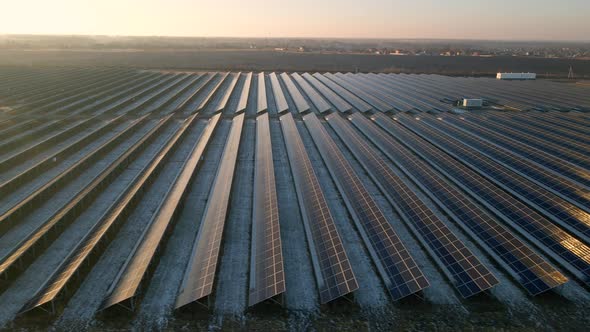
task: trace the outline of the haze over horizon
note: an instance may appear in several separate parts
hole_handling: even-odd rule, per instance
[[[431,0],[417,0],[410,3],[394,0],[368,0],[361,2],[349,0],[326,0],[321,2],[309,0],[290,1],[230,0],[221,1],[157,0],[104,0],[100,2],[85,0],[67,0],[43,1],[23,0],[18,2],[5,3],[0,21],[0,34],[114,35],[125,36],[263,37],[341,38],[464,39],[586,41],[590,40],[590,2],[583,0],[567,0],[559,3],[547,0],[499,1],[482,1],[452,0],[443,2]]]

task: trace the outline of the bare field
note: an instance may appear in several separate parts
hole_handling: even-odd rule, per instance
[[[481,57],[411,56],[373,55],[361,54],[303,53],[254,50],[194,50],[144,51],[134,49],[127,52],[119,50],[115,52],[110,50],[93,51],[85,50],[53,50],[0,50],[0,66],[108,66],[144,68],[180,69],[203,70],[286,71],[355,72],[422,73],[435,73],[449,75],[490,76],[499,71],[516,72],[536,72],[539,76],[556,78],[567,77],[568,71],[571,65],[577,78],[590,77],[590,60],[557,59],[525,57]]]

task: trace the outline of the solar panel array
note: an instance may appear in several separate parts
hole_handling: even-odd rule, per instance
[[[320,296],[321,303],[326,303],[352,292],[357,289],[358,285],[341,239],[316,175],[314,171],[292,116],[289,112],[280,118],[282,128],[295,185],[300,208],[314,259],[314,265]]]
[[[484,176],[495,180],[506,190],[535,207],[552,220],[583,238],[588,238],[588,225],[590,225],[590,216],[585,212],[529,181],[519,174],[490,159],[471,148],[458,142],[454,139],[445,135],[431,127],[424,124],[420,121],[414,121],[400,116],[399,121],[408,125],[411,129],[415,129],[424,137],[428,137],[429,141],[435,144],[440,148],[464,162]]]
[[[280,76],[286,86],[288,91],[292,98],[299,113],[304,113],[309,111],[310,107],[306,100],[297,87],[296,87],[288,73],[282,73]],[[306,87],[304,90],[308,95],[311,90]],[[315,96],[312,100],[316,100]]]
[[[326,163],[334,181],[335,181],[358,228],[365,236],[369,250],[389,292],[393,299],[397,300],[417,292],[429,286],[428,281],[402,242],[385,216],[354,171],[314,114],[309,114],[303,119],[309,129],[313,139]],[[354,138],[347,129],[338,116],[332,116],[329,121],[341,136],[350,139]]]
[[[355,107],[358,111],[365,112],[372,110],[371,106],[357,96],[347,90],[343,87],[334,82],[327,77],[318,73],[314,73],[312,76],[322,83],[341,97],[347,102],[351,105]]]
[[[580,186],[590,187],[590,175],[585,173],[585,169],[564,162],[559,158],[547,153],[540,149],[533,148],[521,142],[510,139],[503,135],[487,129],[488,121],[482,118],[477,126],[474,122],[462,121],[456,121],[461,119],[453,117],[443,118],[450,123],[455,125],[457,129],[462,129],[505,149],[509,149],[513,153],[517,154],[533,162],[539,166],[550,170],[554,175],[564,177]]]
[[[176,132],[160,150],[157,156],[133,179],[132,184],[126,191],[122,192],[113,205],[101,216],[78,244],[51,274],[36,292],[34,297],[22,307],[21,312],[26,312],[35,309],[49,310],[44,307],[50,306],[50,310],[53,311],[54,302],[60,298],[67,289],[72,280],[79,272],[81,268],[100,244],[108,240],[108,233],[120,224],[126,211],[136,202],[146,182],[161,169],[163,160],[168,157],[179,141],[194,117],[183,125]],[[140,141],[135,145],[139,148],[144,143]]]
[[[515,285],[532,296],[550,291],[562,295],[560,302],[587,296],[585,288],[590,284],[590,108],[589,87],[539,80],[535,82],[506,82],[491,79],[402,74],[174,72],[124,70],[112,68],[33,68],[0,69],[0,114],[0,326],[17,315],[41,310],[94,313],[109,308],[160,310],[213,301],[217,310],[259,310],[259,304],[297,306],[299,300],[311,305],[354,296],[361,309],[369,296],[389,295],[395,301],[416,293],[415,301],[428,302],[441,293],[454,303],[453,290],[427,288],[446,279],[463,298],[481,294],[491,303],[512,302],[508,291]],[[480,110],[463,109],[459,102],[466,97],[484,99]],[[473,302],[458,300],[471,313]],[[488,292],[501,281],[504,288]],[[196,200],[205,207],[197,212]]]
[[[355,139],[353,144],[351,140],[344,141],[352,152],[399,213],[402,218],[434,257],[461,295],[466,298],[486,290],[496,285],[498,281],[495,277],[472,253],[456,236],[446,225],[393,171],[386,161],[382,158],[367,144],[366,140]],[[358,112],[351,116],[362,116]]]
[[[327,112],[331,110],[331,107],[327,101],[315,90],[297,73],[290,74],[308,96],[311,100],[316,109],[321,113]]]
[[[287,101],[283,92],[276,73],[272,72],[269,76],[274,97],[276,109],[279,114],[286,112],[288,110],[288,106]]]
[[[279,216],[271,141],[269,115],[265,113],[256,118],[256,157],[255,166],[252,229],[252,243],[250,267],[249,305],[251,306],[278,295],[286,291],[280,232]]]
[[[244,119],[244,113],[234,116],[232,126],[222,155],[222,159],[210,193],[208,203],[201,221],[189,263],[185,271],[183,281],[176,301],[175,308],[179,308],[190,304],[210,295],[212,291],[226,217],[234,174]]]
[[[139,294],[141,283],[147,278],[148,270],[155,259],[156,252],[162,245],[166,233],[169,229],[174,217],[178,213],[179,207],[187,192],[189,184],[195,174],[197,167],[201,163],[207,145],[220,119],[221,114],[217,114],[212,117],[207,126],[193,146],[192,151],[184,162],[184,166],[182,170],[177,176],[172,187],[168,191],[166,197],[161,203],[131,252],[108,291],[102,305],[104,309],[127,302],[132,302],[126,305],[133,310],[137,304],[133,301]]]
[[[561,262],[561,266],[565,268],[582,280],[586,282],[590,281],[589,275],[590,271],[590,247],[583,243],[554,224],[535,210],[520,201],[498,187],[498,182],[487,179],[476,171],[470,169],[443,152],[412,134],[409,130],[378,117],[373,120],[390,134],[395,137],[432,166],[448,177],[458,186],[462,188],[471,196],[508,224],[515,227],[521,234],[530,240],[548,255]]]
[[[253,73],[251,72],[246,75],[246,77],[239,99],[238,105],[235,113],[239,113],[245,111],[246,109],[249,97]]]
[[[520,240],[488,214],[480,208],[458,189],[447,184],[444,179],[436,174],[431,167],[404,148],[376,126],[372,124],[364,117],[353,116],[351,121],[401,169],[409,176],[454,220],[461,225],[479,241],[483,241],[501,264],[509,265],[510,271],[530,294],[537,295],[566,282],[567,278]],[[385,116],[378,114],[374,117],[381,117],[384,121]]]
[[[257,75],[258,78],[257,82],[258,86],[257,91],[257,113],[265,112],[268,108],[267,99],[266,89],[265,76],[264,72],[262,72]]]

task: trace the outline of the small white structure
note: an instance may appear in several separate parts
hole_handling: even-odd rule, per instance
[[[536,78],[536,73],[497,73],[497,74],[496,78],[502,80],[535,80]]]
[[[478,99],[464,98],[462,101],[462,106],[466,108],[481,108],[483,105],[483,99]]]

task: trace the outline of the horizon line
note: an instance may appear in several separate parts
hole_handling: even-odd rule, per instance
[[[590,39],[518,39],[470,38],[444,38],[422,37],[333,37],[325,36],[315,37],[293,36],[270,37],[252,36],[209,36],[187,35],[122,35],[100,34],[83,34],[79,33],[63,34],[26,33],[0,33],[0,36],[32,36],[55,37],[100,37],[123,38],[143,38],[147,37],[156,38],[190,38],[213,39],[302,39],[306,39],[319,40],[323,39],[338,40],[373,40],[406,41],[476,41],[499,42],[546,42],[565,43],[569,42],[580,43],[590,43]]]

